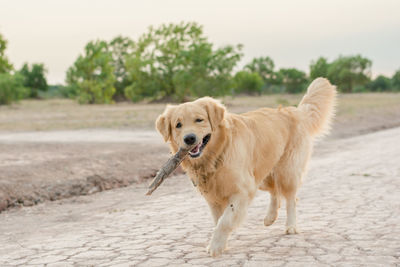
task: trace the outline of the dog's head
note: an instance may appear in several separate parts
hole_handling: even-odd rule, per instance
[[[195,101],[186,103],[179,105],[168,105],[163,114],[160,115],[156,121],[156,127],[163,137],[166,142],[171,142],[171,144],[178,148],[180,147],[185,148],[195,145],[195,146],[189,153],[191,158],[199,158],[203,153],[207,153],[206,147],[213,135],[218,129],[224,118],[225,108],[220,102],[209,97],[204,97]]]

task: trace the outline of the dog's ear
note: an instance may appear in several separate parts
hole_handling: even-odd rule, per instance
[[[213,131],[220,125],[224,118],[224,117],[226,110],[225,106],[224,106],[218,101],[210,97],[204,97],[197,100],[195,101],[204,108],[207,112],[209,121],[210,121],[211,127]]]
[[[171,138],[172,133],[171,130],[171,120],[170,118],[171,110],[173,106],[169,105],[168,104],[163,114],[160,115],[157,119],[155,124],[158,131],[163,137],[165,142],[168,142]]]

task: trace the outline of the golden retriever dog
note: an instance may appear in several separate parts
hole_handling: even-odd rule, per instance
[[[269,226],[276,220],[282,196],[286,201],[286,209],[287,215],[286,234],[294,234],[298,232],[296,222],[296,195],[306,171],[315,137],[328,133],[331,119],[334,115],[336,88],[323,78],[318,78],[312,82],[298,107],[275,108],[264,108],[242,114],[229,113],[221,103],[209,97],[204,97],[192,102],[176,105],[168,105],[156,122],[156,127],[170,147],[172,153],[176,153],[180,147],[186,148],[196,145],[182,163],[183,168],[209,205],[216,226],[207,250],[211,256],[217,256],[224,251],[229,235],[243,221],[248,208],[258,189],[268,191],[271,197],[268,211],[264,219],[264,225]]]

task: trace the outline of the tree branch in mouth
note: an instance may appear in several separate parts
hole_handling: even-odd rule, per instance
[[[166,162],[157,173],[155,177],[150,185],[146,194],[147,195],[151,195],[153,191],[155,191],[161,184],[180,164],[183,160],[188,154],[191,149],[193,149],[193,146],[186,149],[182,148],[178,149],[180,150]]]

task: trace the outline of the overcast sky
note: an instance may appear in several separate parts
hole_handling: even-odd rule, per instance
[[[379,74],[392,75],[400,66],[400,0],[310,0],[300,1],[278,0],[264,1],[204,0],[200,1],[182,0],[138,1],[114,0],[0,0],[0,31],[9,42],[6,54],[17,69],[25,62],[43,62],[48,70],[48,79],[50,83],[63,83],[67,69],[82,51],[87,42],[94,39],[102,39],[109,40],[118,35],[128,36],[135,39],[146,30],[149,25],[158,25],[164,23],[186,21],[195,21],[203,25],[206,36],[219,46],[240,43],[244,45],[244,57],[241,64],[245,64],[254,57],[269,56],[274,60],[277,67],[295,67],[308,72],[308,67],[311,60],[324,56],[331,60],[341,55],[361,54],[373,60],[372,70],[375,77]]]

